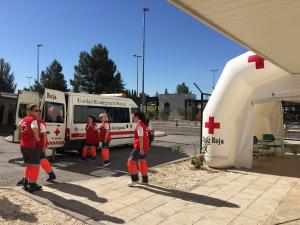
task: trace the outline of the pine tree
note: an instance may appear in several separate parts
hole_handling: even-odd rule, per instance
[[[5,62],[6,61],[2,58],[0,58],[0,92],[3,92],[14,93],[16,89],[15,78],[14,74],[11,71],[11,67],[9,63]]]
[[[96,44],[91,50],[90,53],[86,52],[81,52],[79,58],[78,64],[74,66],[75,73],[74,74],[74,79],[70,81],[74,91],[79,92],[94,93],[96,94],[105,93],[124,92],[124,84],[120,74],[117,70],[117,68],[113,60],[111,60],[108,56],[109,53],[106,47],[100,44]]]

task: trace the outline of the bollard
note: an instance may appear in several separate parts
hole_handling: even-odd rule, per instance
[[[178,127],[178,119],[175,120],[176,124],[176,127]]]

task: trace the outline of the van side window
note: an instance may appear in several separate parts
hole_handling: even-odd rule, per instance
[[[76,123],[86,123],[87,121],[88,116],[91,115],[95,117],[98,123],[100,122],[99,118],[99,114],[103,113],[107,113],[110,122],[113,123],[129,123],[130,121],[129,112],[129,108],[109,107],[88,106],[79,105],[75,105],[74,108],[74,117],[73,122]]]
[[[46,102],[44,106],[44,108],[45,122],[50,123],[64,123],[64,105],[60,103],[54,103]]]

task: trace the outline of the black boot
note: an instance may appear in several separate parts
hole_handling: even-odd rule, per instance
[[[149,183],[148,178],[148,176],[142,176],[142,183],[147,184]]]
[[[36,191],[38,191],[42,189],[42,186],[35,183],[29,183],[25,186],[24,187],[24,188],[27,192],[32,193]]]
[[[49,175],[49,179],[48,177],[47,181],[50,182],[56,179],[56,176],[53,171],[48,174]]]
[[[23,186],[25,182],[25,177],[24,177],[19,181],[18,181],[16,185],[19,186]]]

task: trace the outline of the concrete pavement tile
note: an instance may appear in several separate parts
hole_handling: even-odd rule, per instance
[[[238,205],[238,207],[237,208],[229,207],[220,207],[217,209],[215,210],[218,212],[222,212],[235,215],[239,214],[241,212],[251,204],[252,203],[248,200],[243,199],[239,198],[233,198],[229,200],[232,203]]]
[[[177,222],[179,221],[175,221],[174,219],[168,218],[170,219],[165,220],[161,223],[158,225],[182,225],[184,224]]]
[[[237,217],[236,215],[223,212],[215,210],[213,211],[212,211],[202,219],[205,219],[203,220],[207,219],[207,220],[216,222],[218,224],[228,224],[234,219]]]
[[[129,188],[127,184],[126,186],[115,189],[115,191],[122,192],[120,193],[130,194],[135,192],[139,190],[130,187]]]
[[[190,192],[200,194],[203,192],[206,194],[209,193],[209,194],[214,192],[220,188],[216,187],[203,185],[200,186],[195,188]]]
[[[115,201],[111,201],[113,202],[110,202],[102,204],[95,205],[94,208],[96,208],[96,209],[101,211],[107,214],[111,214],[118,210],[119,210],[126,207],[126,205]]]
[[[221,222],[215,221],[211,219],[205,218],[203,218],[201,219],[195,223],[193,224],[196,225],[226,225],[226,224]]]
[[[294,222],[293,220],[297,218],[298,219],[299,219],[298,217],[294,218],[290,218],[286,217],[283,215],[273,215],[275,216],[271,216],[265,224],[267,225],[282,224],[284,225],[285,224],[289,225],[290,224],[289,221]],[[298,220],[298,225],[300,222],[300,220]]]
[[[164,206],[160,206],[156,208],[153,210],[149,212],[156,215],[159,215],[160,217],[167,218],[177,213],[178,211],[179,210],[169,208]]]
[[[190,203],[190,202],[179,199],[175,199],[171,201],[166,203],[167,204],[162,205],[164,206],[168,208],[169,208],[180,211],[181,210],[182,210],[186,207],[191,204],[192,204],[194,203]]]
[[[103,195],[103,197],[109,201],[122,197],[127,195],[128,194],[116,191],[112,190],[114,191],[105,192]]]
[[[151,213],[147,213],[143,215],[131,221],[131,222],[135,222],[134,223],[142,225],[143,224],[151,225],[155,225],[160,223],[164,220],[166,219],[164,218],[159,216]]]
[[[185,224],[186,225],[193,224],[199,220],[202,216],[197,214],[189,213],[182,211],[170,217],[172,219],[178,222],[179,223]]]
[[[147,212],[152,210],[158,207],[164,203],[156,202],[152,202],[147,199],[146,200],[140,201],[131,205],[131,207],[135,208],[136,209],[141,210],[145,212]]]
[[[184,208],[183,211],[187,213],[197,215],[201,217],[205,216],[206,215],[214,209],[215,209],[215,207],[206,205],[198,204],[194,203],[196,204],[191,204]]]
[[[147,197],[147,201],[155,203],[163,204],[171,201],[175,199],[172,197],[160,195],[155,195],[153,196],[152,196],[148,198]]]
[[[142,211],[131,207],[127,207],[125,208],[124,208],[113,213],[112,215],[121,219],[122,219],[127,222],[144,214],[145,212]]]
[[[252,209],[247,208],[247,209],[244,210],[240,215],[243,217],[251,218],[251,219],[255,218],[255,219],[263,222],[267,221],[270,216],[271,216],[272,212],[266,210]]]
[[[230,225],[262,225],[265,224],[261,221],[245,217],[242,217],[240,216],[238,217],[231,222]]]
[[[141,201],[140,199],[134,196],[126,195],[126,196],[116,199],[115,201],[122,203],[120,204],[126,204],[124,205],[129,206],[138,202]]]

